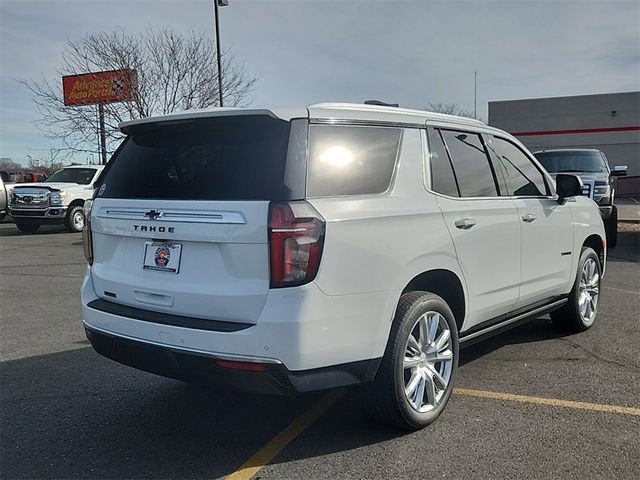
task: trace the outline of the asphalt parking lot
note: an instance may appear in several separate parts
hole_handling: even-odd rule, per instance
[[[568,337],[552,328],[547,316],[463,351],[456,391],[442,417],[426,430],[409,434],[373,423],[362,413],[358,391],[291,398],[255,396],[212,391],[130,369],[100,357],[88,346],[81,323],[79,288],[85,267],[80,236],[49,226],[32,235],[19,234],[13,224],[0,224],[1,380],[0,478],[221,478],[236,472],[232,478],[292,479],[311,478],[555,478],[640,478],[640,231],[621,233],[618,247],[610,253],[598,320],[592,330]]]

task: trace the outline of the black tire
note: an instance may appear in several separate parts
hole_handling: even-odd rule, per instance
[[[64,225],[67,231],[73,233],[77,233],[82,231],[83,226],[78,226],[78,222],[74,221],[74,216],[78,215],[82,215],[83,220],[81,225],[84,225],[84,210],[83,206],[76,205],[70,207],[67,212],[67,214],[64,221]]]
[[[40,226],[39,224],[27,223],[20,223],[16,222],[15,224],[18,229],[19,230],[24,233],[34,233],[38,230]]]
[[[593,325],[596,319],[598,306],[601,275],[601,266],[600,261],[595,251],[589,247],[583,247],[581,253],[574,284],[569,296],[568,301],[563,307],[551,313],[551,318],[555,327],[567,331],[575,333],[586,331]],[[589,260],[593,260],[597,269],[598,280],[597,287],[596,307],[592,317],[586,320],[581,313],[579,304],[581,292],[581,282],[585,265]]]
[[[607,248],[615,248],[617,244],[617,240],[618,232],[617,234],[618,224],[618,216],[617,207],[613,206],[611,215],[604,223],[607,241]]]
[[[363,388],[364,403],[369,414],[382,423],[393,425],[408,430],[417,430],[425,427],[436,420],[445,407],[451,395],[457,370],[459,346],[457,328],[452,311],[442,298],[432,293],[417,291],[402,295],[397,308],[386,349],[374,382]],[[450,334],[449,349],[452,353],[452,364],[446,388],[440,390],[441,398],[431,410],[423,413],[417,411],[410,403],[405,394],[405,370],[403,364],[408,337],[415,330],[418,320],[427,312],[436,312],[446,321]]]

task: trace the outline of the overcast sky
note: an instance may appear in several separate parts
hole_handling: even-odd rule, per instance
[[[249,74],[258,77],[251,106],[297,106],[323,101],[362,101],[366,99],[379,99],[422,109],[430,102],[454,103],[473,111],[473,71],[478,71],[478,112],[486,121],[488,101],[510,99],[640,90],[640,0],[559,1],[477,1],[321,0],[229,0],[230,6],[221,9],[222,49],[230,48]],[[123,26],[130,32],[168,25],[179,31],[201,29],[213,32],[213,0],[189,1],[132,0],[64,1],[0,0],[0,156],[24,162],[27,154],[37,157],[53,146],[36,127],[38,118],[28,93],[15,79],[55,79],[65,41],[81,39],[86,34]]]

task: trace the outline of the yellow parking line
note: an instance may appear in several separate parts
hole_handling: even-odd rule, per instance
[[[621,414],[640,416],[640,408],[627,407],[623,406],[572,401],[550,398],[529,396],[498,392],[458,388],[454,388],[454,393],[460,395],[493,399],[551,406],[603,412]]]
[[[335,404],[345,394],[347,390],[336,390],[329,393],[307,411],[303,413],[265,445],[235,471],[226,477],[227,480],[249,480],[275,457],[292,441]],[[558,407],[640,416],[640,408],[564,400],[551,398],[522,395],[491,391],[455,388],[453,393],[460,395],[507,401],[511,401]]]
[[[259,450],[248,460],[235,471],[226,477],[227,480],[248,480],[266,465],[293,440],[337,402],[346,392],[345,390],[334,390],[328,394],[295,420]]]

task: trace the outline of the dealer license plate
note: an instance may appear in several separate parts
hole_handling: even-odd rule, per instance
[[[182,244],[159,242],[146,241],[145,246],[143,269],[179,274]]]

